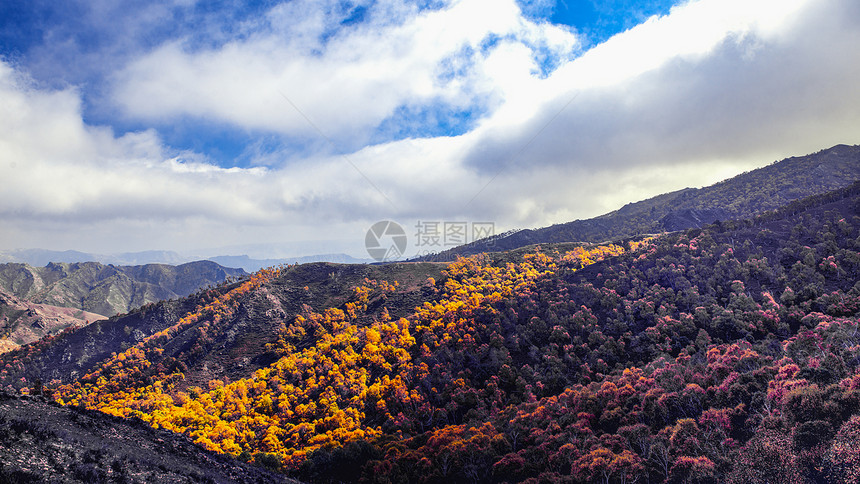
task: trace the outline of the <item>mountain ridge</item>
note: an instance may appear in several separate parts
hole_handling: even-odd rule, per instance
[[[702,188],[687,188],[659,195],[642,201],[628,203],[618,209],[593,218],[562,223],[543,228],[512,231],[415,259],[420,260],[454,260],[456,256],[512,249],[532,244],[580,241],[593,243],[644,234],[696,228],[720,220],[748,218],[765,211],[775,209],[791,201],[847,186],[860,178],[860,145],[847,145],[841,144],[806,156],[790,157]]]
[[[289,265],[321,262],[345,264],[360,264],[373,262],[373,259],[365,259],[357,258],[341,253],[331,253],[306,256],[281,258],[265,259],[255,259],[246,255],[234,256],[222,256],[212,257],[208,259],[224,266],[237,267],[241,268],[249,272],[254,272],[262,268],[283,265]]]
[[[224,340],[212,341],[213,331],[205,318],[178,332],[164,354],[170,358],[203,353],[202,357],[194,356],[187,366],[213,378],[235,379],[271,363],[272,354],[266,345],[276,339],[281,322],[305,311],[341,306],[349,299],[352,287],[360,285],[368,278],[382,278],[399,281],[400,285],[418,292],[406,294],[402,306],[409,309],[420,303],[420,294],[427,294],[426,278],[438,276],[445,264],[427,263],[404,263],[388,265],[345,265],[319,262],[283,268],[277,278],[258,291],[238,294],[234,300],[227,296],[249,280],[227,283],[195,293],[187,297],[150,303],[125,314],[119,315],[40,341],[19,350],[27,354],[26,372],[30,381],[37,379],[47,382],[57,379],[65,381],[83,376],[101,361],[113,354],[120,353],[156,334],[167,330],[184,316],[207,312],[201,309],[218,301],[223,301],[230,316],[221,315],[219,335]],[[389,295],[388,301],[396,301],[398,296]]]

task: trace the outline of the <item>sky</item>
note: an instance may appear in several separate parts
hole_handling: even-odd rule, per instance
[[[860,2],[853,0],[531,0],[297,0],[223,1],[9,0],[0,3],[0,250],[36,248],[104,253],[169,250],[204,256],[239,254],[270,258],[340,252],[366,258],[367,231],[379,221],[395,221],[407,236],[406,256],[442,250],[491,229],[495,233],[592,217],[667,191],[704,186],[789,156],[808,154],[840,143],[860,145]]]

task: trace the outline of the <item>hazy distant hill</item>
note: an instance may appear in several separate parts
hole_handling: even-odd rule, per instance
[[[591,219],[574,221],[538,229],[527,229],[497,236],[450,249],[434,256],[423,257],[422,260],[451,260],[460,255],[509,250],[533,244],[577,241],[598,242],[641,234],[696,228],[720,220],[746,218],[782,206],[791,201],[844,187],[860,179],[860,146],[839,145],[810,155],[789,158],[701,189],[689,188],[661,195],[642,201],[628,204],[617,210]]]
[[[373,262],[373,259],[360,259],[341,253],[332,253],[290,257],[257,259],[246,255],[223,255],[211,257],[189,256],[170,251],[149,251],[112,254],[103,254],[89,253],[72,250],[59,251],[40,249],[17,249],[0,251],[0,263],[22,263],[37,267],[41,267],[51,263],[67,263],[96,262],[107,265],[130,266],[152,264],[162,264],[177,265],[205,259],[213,261],[225,267],[241,268],[250,273],[263,268],[277,266],[284,264],[299,264],[317,262],[350,263],[360,264]]]
[[[58,251],[34,248],[30,249],[20,249],[0,251],[0,263],[7,262],[24,263],[39,267],[54,262],[58,263],[97,262],[104,264],[125,265],[163,264],[175,265],[190,262],[201,258],[190,259],[172,251],[154,251],[132,252],[109,255],[83,252],[72,250]]]
[[[175,266],[160,264],[150,264],[139,266],[121,266],[105,265],[95,262],[69,263],[50,263],[43,267],[35,267],[21,263],[0,264],[0,287],[19,298],[35,303],[74,308],[105,315],[124,313],[133,308],[160,300],[185,296],[202,287],[219,283],[230,277],[237,277],[246,274],[244,270],[227,268],[211,261],[199,261]]]
[[[326,254],[298,257],[293,257],[277,259],[253,259],[246,255],[232,256],[222,256],[212,257],[208,259],[224,266],[241,268],[249,272],[254,272],[262,268],[278,266],[284,264],[301,264],[319,262],[326,262],[346,264],[360,264],[373,262],[373,259],[360,259],[344,254],[340,253],[338,254]]]

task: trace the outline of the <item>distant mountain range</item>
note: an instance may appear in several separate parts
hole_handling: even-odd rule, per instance
[[[809,155],[788,158],[701,189],[688,188],[664,194],[642,201],[628,204],[617,210],[591,219],[574,221],[543,228],[514,231],[480,240],[435,254],[422,257],[417,260],[453,260],[457,257],[486,252],[506,251],[529,245],[577,241],[584,242],[600,242],[650,233],[669,232],[698,227],[720,220],[743,219],[780,207],[791,201],[845,187],[860,179],[860,146],[839,145]]]
[[[50,263],[63,263],[96,262],[107,265],[129,266],[151,264],[161,264],[178,265],[199,260],[202,257],[186,256],[174,251],[154,251],[132,252],[109,255],[83,252],[72,250],[58,251],[41,249],[16,249],[14,250],[0,251],[0,263],[23,263],[38,267],[44,266]],[[288,264],[319,262],[352,263],[371,263],[373,259],[361,259],[340,253],[325,254],[280,258],[255,259],[245,255],[232,255],[218,256],[205,258],[226,267],[241,268],[249,272],[254,272],[262,268]]]
[[[42,267],[52,262],[57,263],[97,262],[104,264],[124,265],[165,264],[176,265],[193,261],[176,252],[170,251],[155,251],[133,252],[109,255],[83,252],[72,250],[59,251],[34,248],[35,249],[21,249],[0,251],[0,262],[7,262],[25,263],[33,266]]]
[[[160,264],[150,264],[139,266],[123,266],[105,265],[95,262],[69,263],[49,263],[43,267],[35,267],[21,263],[0,264],[0,353],[57,333],[72,325],[81,326],[158,301],[186,296],[204,287],[219,284],[231,278],[247,275],[243,269],[225,268],[212,261],[199,261],[175,266]]]
[[[161,264],[149,264],[137,266],[124,266],[106,265],[96,262],[62,263],[52,262],[43,267],[35,267],[21,263],[0,264],[0,288],[17,297],[34,303],[73,308],[104,315],[125,313],[134,308],[160,300],[186,296],[205,286],[218,284],[229,278],[246,275],[245,270],[228,268],[211,261],[198,261],[176,266]]]

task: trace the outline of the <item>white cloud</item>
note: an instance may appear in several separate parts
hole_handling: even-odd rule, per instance
[[[540,82],[544,97],[535,114],[512,128],[506,122],[497,127],[491,118],[481,129],[481,137],[468,163],[490,175],[539,131],[540,135],[511,167],[513,171],[555,165],[602,170],[643,169],[654,163],[703,163],[733,159],[735,163],[765,163],[774,157],[809,152],[842,142],[858,142],[857,128],[860,123],[860,85],[854,81],[860,71],[860,52],[856,48],[859,31],[857,5],[849,1],[745,1],[703,0],[674,8],[669,16],[654,19],[615,37],[559,69],[549,79]],[[573,98],[573,102],[559,114],[562,107]]]
[[[458,1],[441,10],[418,12],[393,0],[376,3],[368,21],[343,29],[330,4],[296,1],[270,11],[264,25],[247,25],[247,36],[216,48],[192,49],[179,40],[162,45],[117,72],[114,95],[129,117],[166,123],[191,116],[232,124],[243,130],[261,130],[314,139],[319,134],[279,96],[284,93],[327,134],[356,148],[345,156],[316,153],[281,165],[268,159],[259,163],[270,168],[220,168],[198,153],[179,153],[165,146],[154,129],[117,136],[110,128],[85,124],[78,89],[42,90],[9,65],[0,61],[0,179],[4,180],[4,202],[0,208],[0,246],[22,245],[107,251],[207,247],[254,242],[339,239],[360,249],[364,230],[375,220],[394,219],[409,227],[417,220],[495,221],[499,230],[544,225],[598,215],[638,199],[687,186],[701,186],[786,156],[807,153],[839,143],[860,143],[860,7],[852,0],[702,0],[685,4],[607,41],[545,76],[540,73],[540,52],[548,50],[563,59],[577,50],[576,36],[564,29],[524,19],[513,2]],[[443,102],[469,108],[479,97],[488,111],[472,131],[459,136],[399,140],[367,146],[362,140],[398,107]],[[491,48],[481,48],[492,33],[499,36]]]
[[[227,170],[197,162],[180,163],[177,158],[168,155],[154,131],[150,130],[116,137],[109,128],[89,126],[82,121],[80,95],[73,89],[56,91],[36,89],[24,75],[0,62],[0,149],[0,178],[4,183],[4,200],[0,213],[5,218],[41,218],[48,221],[108,219],[219,215],[241,219],[258,217],[261,211],[239,192],[252,181],[263,177],[263,169]],[[229,177],[232,190],[210,184]]]
[[[337,26],[339,19],[327,2],[295,1],[274,8],[255,34],[213,49],[193,50],[180,40],[164,44],[116,74],[115,100],[131,118],[159,120],[185,115],[224,121],[242,128],[267,130],[293,136],[318,137],[305,116],[329,136],[339,140],[363,142],[380,122],[392,115],[399,106],[443,103],[462,108],[471,107],[478,96],[505,89],[497,68],[484,69],[485,60],[498,50],[483,51],[482,43],[496,37],[501,49],[523,49],[523,41],[557,55],[567,55],[577,47],[575,35],[559,27],[524,20],[514,0],[465,0],[452,2],[443,9],[417,12],[391,1],[371,8],[389,13],[385,18],[371,14],[368,22],[347,26]],[[528,76],[535,63],[529,54],[507,59],[509,71]],[[290,103],[302,111],[298,114]]]

